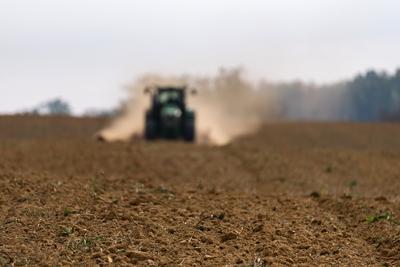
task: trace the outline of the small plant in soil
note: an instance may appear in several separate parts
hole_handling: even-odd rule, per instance
[[[332,165],[328,165],[325,169],[325,172],[328,173],[332,173],[333,171],[333,166]]]
[[[385,220],[391,220],[392,218],[391,214],[389,212],[385,212],[380,214],[375,215],[371,215],[366,218],[366,222],[369,224]]]
[[[349,186],[350,190],[353,190],[358,184],[357,180],[352,180],[349,182]]]
[[[157,187],[154,191],[156,193],[160,194],[165,197],[169,199],[169,200],[174,198],[175,195],[174,192],[162,186]]]
[[[94,247],[96,246],[99,241],[103,239],[103,237],[99,236],[85,236],[81,238],[70,243],[69,246],[70,249],[75,251],[79,250],[80,251],[89,251]]]
[[[66,217],[72,214],[73,212],[70,208],[66,207],[65,207],[63,211],[63,215]]]
[[[61,228],[58,234],[60,236],[66,237],[70,236],[73,232],[73,228],[69,227],[61,227]]]

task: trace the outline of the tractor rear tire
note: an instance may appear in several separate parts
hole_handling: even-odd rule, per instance
[[[185,120],[184,131],[183,136],[185,141],[188,142],[194,142],[195,140],[196,135],[195,126],[195,119],[194,115]]]
[[[146,115],[145,126],[145,139],[148,140],[154,140],[156,137],[156,121],[152,118],[151,113],[147,113]]]

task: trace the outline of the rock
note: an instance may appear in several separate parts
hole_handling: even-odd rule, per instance
[[[310,197],[317,198],[321,197],[320,196],[320,193],[316,191],[313,191],[310,195]]]
[[[131,259],[134,259],[140,261],[149,260],[153,260],[153,257],[144,252],[138,251],[127,251],[126,254],[127,257]]]
[[[263,230],[263,224],[259,224],[255,226],[253,230],[253,232],[261,232],[259,231]]]

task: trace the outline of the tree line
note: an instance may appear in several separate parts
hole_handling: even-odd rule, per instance
[[[207,102],[211,101],[216,105],[226,105],[225,109],[231,113],[233,109],[237,113],[251,113],[251,115],[260,116],[266,121],[270,120],[351,121],[368,122],[393,120],[400,121],[400,68],[393,74],[371,70],[361,74],[349,80],[327,85],[318,85],[306,83],[300,81],[281,83],[276,83],[265,81],[261,81],[255,84],[248,81],[244,78],[241,69],[223,69],[214,77],[195,77],[185,76],[184,79],[188,84],[192,84],[199,89],[199,95],[205,95]],[[72,111],[70,104],[60,98],[56,98],[41,104],[30,110],[23,112],[24,114],[47,115],[71,115]],[[117,114],[121,107],[112,110],[90,109],[84,112],[83,116],[111,116]]]
[[[352,121],[367,122],[393,120],[400,120],[400,69],[391,75],[385,72],[379,72],[372,70],[366,72],[358,75],[350,80],[333,84],[321,86],[299,82],[272,84],[265,83],[257,90],[268,90],[270,99],[272,98],[274,113],[278,118],[296,120],[314,120],[337,121]]]

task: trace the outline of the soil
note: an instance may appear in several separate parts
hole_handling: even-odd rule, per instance
[[[108,122],[103,119],[11,117],[0,117],[0,266],[91,266],[95,265],[182,266],[400,266],[400,124],[300,123],[273,123],[262,127],[259,132],[239,138],[228,145],[220,147],[161,141],[150,143],[139,141],[128,143],[104,143],[95,141],[94,134]]]

